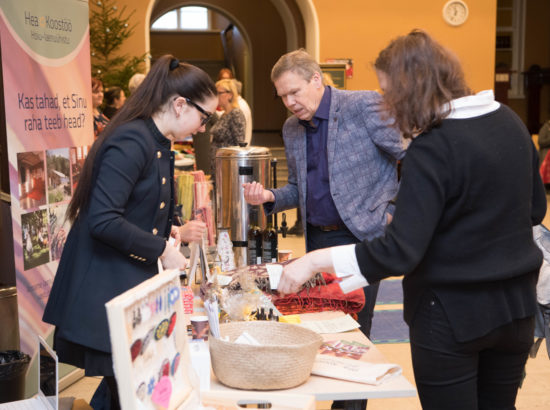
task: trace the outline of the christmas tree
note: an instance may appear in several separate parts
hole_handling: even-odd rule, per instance
[[[147,53],[139,57],[124,55],[117,53],[123,43],[133,34],[136,24],[130,26],[129,21],[136,10],[126,13],[126,6],[119,9],[114,0],[102,0],[90,3],[90,42],[92,66],[92,75],[101,79],[106,86],[120,86],[128,94],[127,85],[132,75],[140,71],[143,63],[147,57]]]

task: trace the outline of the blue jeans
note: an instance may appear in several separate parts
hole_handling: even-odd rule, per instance
[[[534,317],[519,319],[493,330],[485,336],[466,342],[457,342],[445,313],[437,297],[430,293],[422,299],[410,328],[410,342],[416,385],[423,410],[462,410],[469,409],[490,410],[514,410],[518,388],[523,377],[525,364],[533,341],[534,327]]]

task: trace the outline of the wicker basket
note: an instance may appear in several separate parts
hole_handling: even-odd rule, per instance
[[[306,381],[310,375],[315,357],[322,342],[321,336],[310,330],[291,324],[267,321],[252,321],[248,322],[233,322],[220,325],[220,333],[222,337],[228,336],[230,341],[225,341],[209,336],[209,345],[213,370],[220,382],[233,388],[261,390],[282,389],[294,387]],[[245,330],[261,344],[259,346],[233,343]]]

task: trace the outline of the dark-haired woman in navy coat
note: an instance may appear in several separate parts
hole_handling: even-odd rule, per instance
[[[44,315],[43,320],[56,326],[54,344],[60,361],[85,369],[86,376],[104,376],[112,396],[104,408],[119,409],[117,388],[112,366],[111,349],[105,303],[158,273],[158,259],[167,268],[184,268],[187,262],[183,255],[167,242],[171,234],[176,234],[178,228],[172,228],[174,206],[172,141],[204,130],[204,126],[217,104],[216,88],[206,73],[196,67],[182,63],[170,56],[164,56],[157,61],[139,89],[135,92],[95,142],[85,163],[79,184],[66,214],[73,224],[63,252]]]

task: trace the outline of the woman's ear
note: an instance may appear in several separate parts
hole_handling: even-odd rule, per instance
[[[184,107],[185,101],[183,97],[176,97],[173,101],[172,107],[173,107],[175,114],[176,118],[178,118],[183,111]]]

